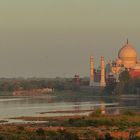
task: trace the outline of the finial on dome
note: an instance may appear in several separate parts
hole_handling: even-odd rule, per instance
[[[128,43],[128,37],[127,39],[127,45]]]

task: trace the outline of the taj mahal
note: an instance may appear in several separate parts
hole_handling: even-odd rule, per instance
[[[114,79],[117,83],[119,80],[118,78],[120,73],[125,70],[129,71],[131,78],[140,78],[140,60],[138,59],[138,55],[134,47],[127,41],[124,46],[120,49],[118,53],[118,57],[114,60],[109,62],[105,65],[105,61],[103,56],[102,56],[100,61],[100,65],[99,69],[95,69],[94,66],[94,59],[92,55],[90,58],[90,80],[89,85],[92,86],[98,86],[105,87],[108,81],[114,81]]]

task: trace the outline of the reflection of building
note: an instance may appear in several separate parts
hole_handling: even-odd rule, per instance
[[[90,86],[99,86],[103,87],[107,84],[109,83],[118,82],[119,74],[123,71],[127,69],[129,71],[130,75],[132,78],[136,78],[140,77],[140,60],[138,60],[137,53],[136,51],[131,44],[127,40],[126,44],[119,50],[118,54],[118,58],[116,60],[112,61],[105,65],[104,63],[104,59],[102,56],[101,59],[100,69],[94,69],[94,64],[93,57],[90,58]]]

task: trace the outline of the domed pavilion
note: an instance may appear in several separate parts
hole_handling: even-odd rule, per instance
[[[101,60],[100,69],[95,69],[94,66],[94,60],[92,56],[91,55],[90,62],[90,80],[89,85],[92,86],[98,86],[105,87],[106,85],[113,84],[116,82],[119,82],[119,77],[120,73],[126,70],[128,70],[129,74],[130,74],[131,78],[135,79],[136,78],[140,78],[140,60],[138,60],[138,56],[136,51],[132,44],[131,45],[128,41],[128,39],[126,43],[119,51],[118,54],[118,58],[116,60],[112,61],[105,65],[104,58],[105,57],[101,57]]]
[[[111,67],[112,71],[114,74],[118,74],[125,69],[129,70],[132,77],[137,78],[135,77],[139,75],[140,77],[140,61],[138,60],[138,56],[136,51],[134,47],[133,48],[132,44],[129,43],[128,40],[127,40],[126,44],[119,50],[118,54],[118,58],[113,62],[112,63]]]
[[[136,51],[133,46],[129,43],[128,44],[128,40],[127,42],[120,50],[118,54],[118,59],[119,57],[120,61],[125,68],[134,68],[137,62],[137,55]]]

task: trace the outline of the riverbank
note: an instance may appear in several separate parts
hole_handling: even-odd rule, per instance
[[[116,138],[117,140],[124,139],[128,139],[131,137],[135,137],[140,138],[140,114],[130,111],[126,111],[119,115],[102,115],[97,112],[91,113],[90,115],[86,116],[74,116],[52,117],[23,117],[13,118],[16,119],[21,119],[25,121],[37,121],[41,123],[25,123],[19,124],[21,123],[11,124],[1,124],[0,127],[0,134],[4,133],[5,132],[10,136],[16,135],[17,137],[21,137],[21,136],[26,140],[26,139],[31,140],[36,138],[38,140],[45,140],[46,136],[50,140],[52,140],[59,139],[63,137],[63,140],[91,140],[101,138],[101,140],[109,140],[104,138],[107,138],[105,137]],[[41,121],[44,121],[43,124]],[[72,139],[69,138],[74,138]]]

